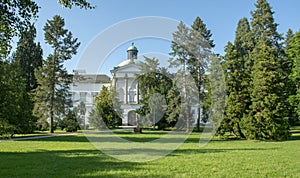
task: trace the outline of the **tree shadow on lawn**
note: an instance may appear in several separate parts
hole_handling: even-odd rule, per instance
[[[129,171],[127,176],[134,177],[138,177],[142,176],[140,175],[135,176],[131,173],[140,169],[143,164],[139,163],[120,161],[110,157],[104,154],[97,150],[65,150],[53,151],[43,150],[39,150],[34,152],[0,152],[0,156],[1,160],[0,164],[1,176],[8,177],[78,177],[101,177],[118,176],[122,177],[126,176],[126,172]],[[120,175],[120,172],[125,172],[125,175]],[[152,176],[156,177],[157,176],[162,176],[153,174]]]
[[[44,138],[36,139],[20,140],[18,140],[18,142],[35,141],[42,142],[40,141],[51,142],[89,142],[89,141],[85,136],[79,135],[81,136],[71,135],[67,135],[65,136],[56,136]]]
[[[208,149],[200,148],[200,147],[197,149],[178,149],[174,151],[169,155],[172,156],[177,156],[185,154],[197,154],[214,153],[221,153],[225,152],[240,151],[267,151],[279,149],[275,147],[269,148],[230,148]]]
[[[298,134],[293,133],[291,137],[289,137],[287,141],[291,141],[300,140],[300,134],[296,133]]]
[[[90,142],[89,137],[85,135],[70,135],[66,136],[57,136],[46,138],[28,140],[30,141],[42,141],[49,142],[47,141],[56,142]],[[162,134],[157,133],[157,137],[155,136],[151,136],[151,134],[135,134],[133,133],[123,134],[123,131],[121,136],[121,132],[120,135],[116,134],[121,138],[129,141],[140,142],[148,142],[156,140],[160,138],[161,138]],[[208,140],[208,142],[240,142],[247,141],[244,139],[235,139],[229,138],[231,139],[216,139]],[[187,138],[184,142],[187,143],[192,143],[199,144],[200,134],[198,138],[197,136]],[[287,141],[291,141],[300,140],[300,134],[296,133],[297,134],[293,133],[291,137],[289,137]],[[183,140],[174,138],[176,139],[169,138],[164,140],[168,143],[178,143],[182,141]],[[104,139],[109,140],[113,140],[111,135],[107,134],[102,134],[101,137],[102,141]],[[285,142],[283,141],[273,141],[276,142]],[[22,142],[27,140],[18,140]],[[206,140],[201,140],[204,141]]]

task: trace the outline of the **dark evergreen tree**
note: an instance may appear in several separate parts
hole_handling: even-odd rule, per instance
[[[287,55],[288,61],[292,61],[291,73],[289,74],[289,78],[293,86],[289,89],[291,90],[295,90],[295,93],[292,93],[289,97],[289,103],[290,103],[292,107],[293,115],[290,116],[290,124],[292,125],[296,125],[300,124],[299,120],[300,110],[300,91],[299,87],[300,81],[300,31],[298,31],[293,37],[288,40],[286,53]]]
[[[282,77],[284,81],[285,85],[284,89],[282,92],[282,94],[285,99],[285,106],[287,110],[287,114],[289,123],[289,125],[293,125],[297,124],[298,120],[298,115],[295,109],[293,108],[295,107],[294,102],[292,98],[296,95],[297,88],[296,87],[295,81],[291,78],[292,72],[294,66],[294,62],[292,58],[288,56],[288,50],[290,47],[290,43],[292,40],[294,36],[293,31],[289,28],[286,34],[283,46],[284,46],[284,55],[281,62],[282,64],[282,69],[283,73]]]
[[[62,120],[60,123],[61,130],[65,130],[64,129],[68,132],[76,132],[79,128],[80,130],[80,127],[76,117],[76,112],[75,114],[74,110],[69,110],[66,115]]]
[[[34,42],[36,35],[36,30],[34,26],[32,24],[29,29],[21,33],[21,36],[19,41],[17,45],[17,49],[15,54],[14,55],[14,62],[20,63],[19,64],[20,68],[22,77],[26,80],[26,92],[30,92],[37,87],[37,84],[36,79],[34,75],[34,70],[42,66],[42,50],[40,44]]]
[[[250,25],[247,19],[243,17],[238,23],[235,40],[233,44],[229,42],[225,48],[226,56],[225,54],[226,78],[227,93],[226,108],[226,115],[223,121],[221,129],[223,135],[226,130],[230,132],[237,136],[245,138],[243,131],[243,126],[242,122],[244,117],[247,113],[251,104],[250,93],[251,81],[251,77],[252,61],[250,55],[251,51],[253,48],[253,41],[251,37]]]
[[[253,88],[251,92],[251,102],[252,100],[251,110],[246,121],[247,132],[245,133],[247,138],[256,139],[269,139],[276,140],[285,139],[289,136],[288,123],[286,117],[286,110],[284,106],[284,98],[281,93],[284,88],[284,83],[282,77],[281,59],[282,55],[282,45],[278,42],[281,40],[281,36],[277,31],[277,25],[274,21],[273,14],[274,14],[267,0],[258,0],[256,4],[255,3],[256,9],[252,13],[251,23],[255,46],[252,53],[252,57],[254,61],[252,73],[253,84]]]
[[[54,119],[59,120],[64,117],[71,106],[71,95],[69,91],[69,86],[71,82],[71,77],[63,66],[63,63],[67,60],[71,59],[72,55],[77,54],[77,49],[80,44],[77,40],[77,38],[74,39],[71,32],[64,28],[65,24],[64,20],[60,16],[56,15],[52,20],[48,20],[44,28],[45,34],[45,39],[48,44],[53,48],[53,53],[49,55],[47,59],[44,62],[43,66],[36,70],[36,75],[38,86],[35,91],[34,100],[35,101],[34,114],[41,119],[44,120],[50,119],[50,132],[53,133],[54,129]]]
[[[1,127],[7,125],[10,129],[9,130],[11,135],[18,133],[30,133],[34,131],[35,125],[35,119],[32,115],[31,107],[31,103],[29,95],[26,91],[24,78],[21,77],[20,73],[20,68],[17,63],[1,62],[1,73],[0,78],[1,76],[0,88],[1,92],[0,103],[0,123]]]

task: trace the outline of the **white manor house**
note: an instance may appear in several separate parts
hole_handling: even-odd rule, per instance
[[[140,107],[140,102],[141,96],[139,92],[139,83],[135,80],[138,73],[140,73],[139,65],[141,62],[137,59],[138,51],[132,42],[132,45],[128,48],[127,53],[127,59],[122,62],[111,70],[111,74],[112,78],[106,75],[102,74],[87,74],[82,70],[78,70],[74,71],[77,75],[78,80],[74,80],[72,87],[73,100],[74,106],[78,106],[80,102],[84,102],[86,107],[85,121],[85,125],[89,125],[88,117],[90,112],[94,106],[94,98],[98,95],[100,90],[101,90],[102,86],[111,87],[115,87],[120,99],[121,103],[121,107],[124,111],[122,121],[122,125],[136,125],[137,120],[137,116],[134,111]]]

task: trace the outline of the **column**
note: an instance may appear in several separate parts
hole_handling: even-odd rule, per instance
[[[127,74],[125,74],[125,79],[124,77],[125,81],[125,98],[124,103],[127,104],[128,104],[128,81]]]
[[[139,82],[137,82],[136,87],[136,92],[137,98],[136,96],[137,99],[136,104],[139,104]]]

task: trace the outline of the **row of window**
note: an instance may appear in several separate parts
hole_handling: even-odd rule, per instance
[[[93,92],[89,93],[90,95],[90,101],[87,101],[88,96],[88,92],[79,92],[79,97],[77,96],[78,94],[78,92],[73,92],[73,101],[84,102],[89,102],[94,103],[95,97],[100,93],[98,92]]]

